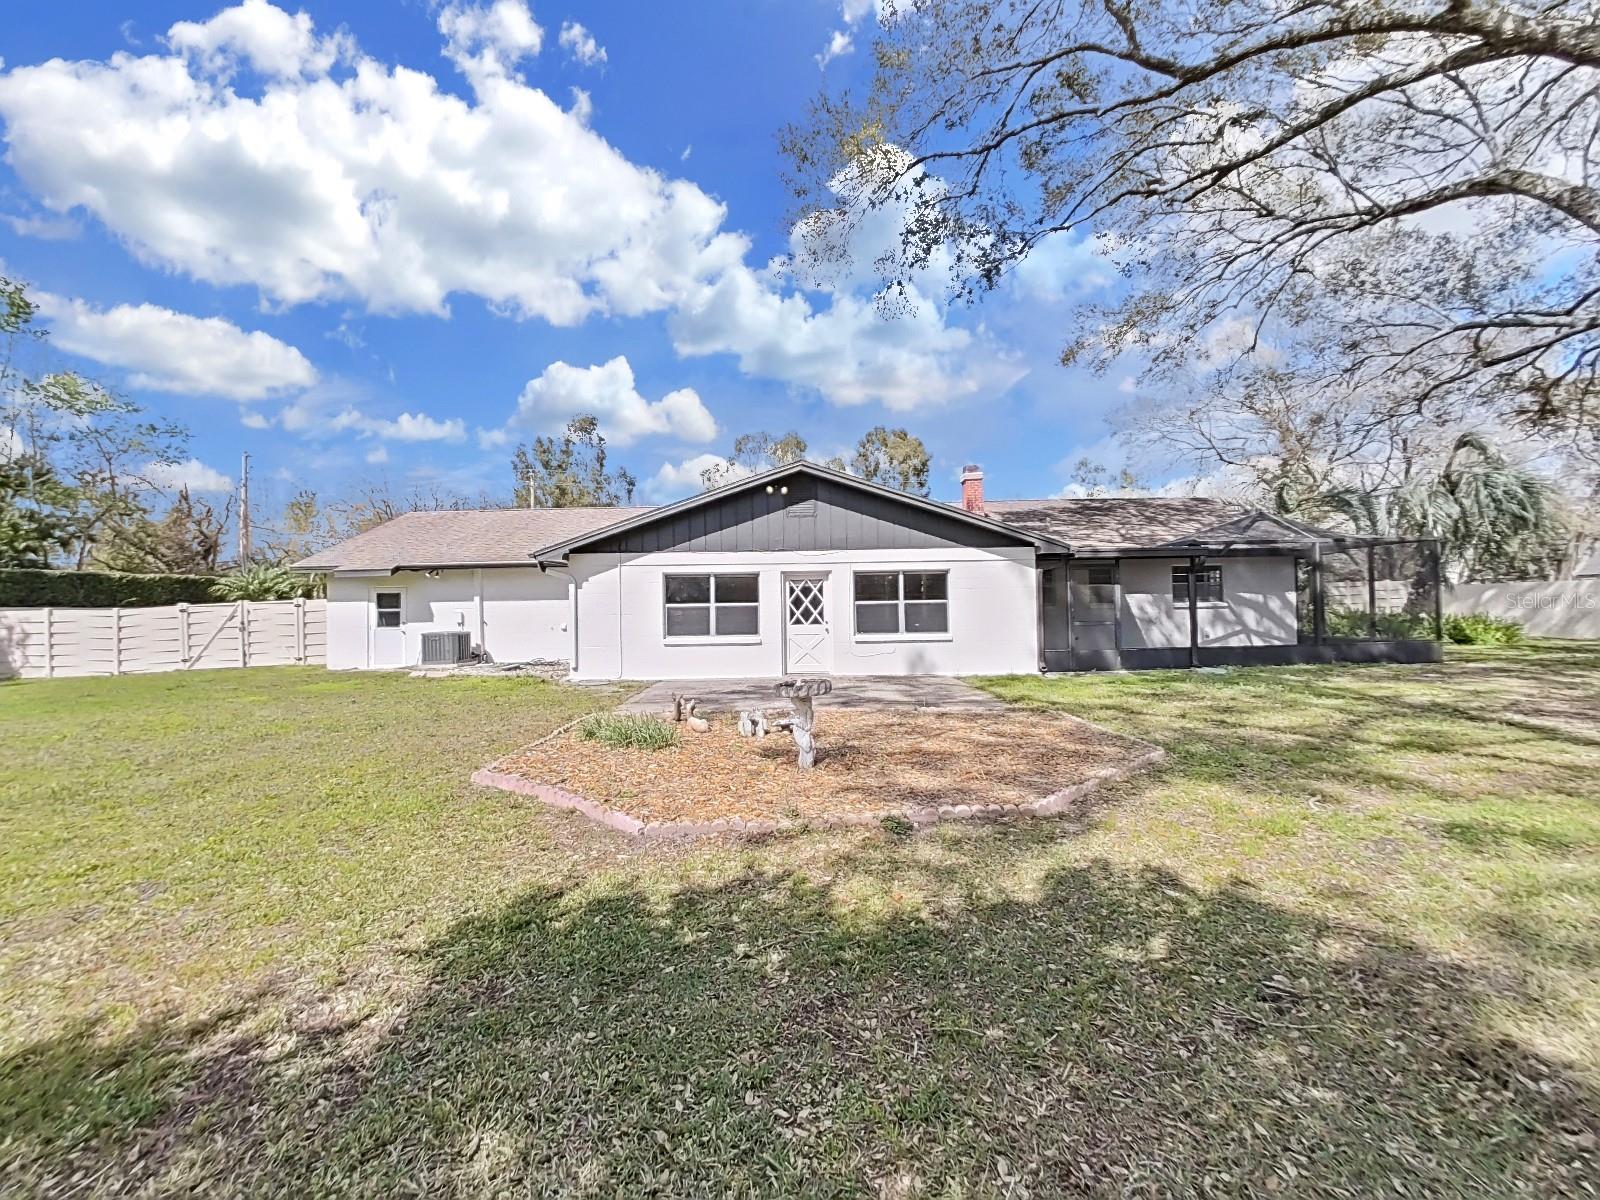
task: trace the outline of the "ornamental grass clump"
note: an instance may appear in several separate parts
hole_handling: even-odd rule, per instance
[[[1457,644],[1495,646],[1520,644],[1525,636],[1522,623],[1511,619],[1498,618],[1487,614],[1448,614],[1443,622],[1446,639]]]
[[[680,733],[676,726],[650,716],[629,714],[596,714],[584,720],[576,729],[580,738],[618,749],[657,750],[679,745]]]

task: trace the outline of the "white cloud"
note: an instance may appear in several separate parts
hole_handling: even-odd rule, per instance
[[[361,393],[341,381],[335,381],[328,386],[306,395],[283,407],[274,418],[274,423],[283,430],[314,440],[324,440],[347,432],[362,438],[375,438],[383,441],[424,442],[436,441],[459,442],[466,438],[466,425],[460,417],[440,420],[423,413],[403,412],[395,418],[372,416],[351,399]]]
[[[402,413],[396,418],[373,417],[355,409],[344,409],[325,421],[321,427],[329,433],[353,431],[363,435],[408,442],[443,441],[462,441],[466,432],[464,423],[459,417],[441,421],[422,413]]]
[[[143,477],[155,487],[166,490],[176,490],[185,486],[192,492],[230,492],[234,486],[232,478],[192,457],[186,461],[175,463],[152,462],[144,468]]]
[[[50,324],[53,343],[62,349],[103,364],[128,370],[132,386],[173,393],[214,395],[242,401],[256,400],[282,391],[307,387],[317,380],[317,371],[299,350],[261,331],[246,331],[220,317],[200,318],[150,304],[121,305],[102,311],[78,300],[37,292],[39,308]]]
[[[389,454],[386,446],[380,444],[369,451],[365,456],[365,462],[374,465],[383,464],[389,462]]]
[[[948,259],[937,255],[925,270],[909,280],[887,317],[868,290],[878,283],[875,262],[898,248],[907,213],[904,205],[865,206],[846,181],[834,184],[841,201],[833,222],[792,228],[788,261],[775,261],[759,273],[740,263],[700,286],[680,304],[668,322],[675,346],[681,354],[732,353],[746,374],[774,378],[816,390],[837,406],[855,406],[877,401],[894,410],[906,411],[1004,391],[1026,371],[978,334],[946,322],[945,291],[949,286]],[[813,306],[804,290],[826,296],[826,307]]]
[[[240,416],[241,425],[254,430],[263,430],[271,427],[273,421],[269,417],[255,410],[242,410]]]
[[[43,240],[69,240],[78,237],[82,231],[80,226],[70,218],[25,216],[10,214],[0,214],[0,218],[19,236],[31,237]]]
[[[411,442],[438,441],[462,441],[466,436],[465,424],[461,418],[452,418],[441,421],[421,413],[403,413],[393,419],[375,418],[356,413],[341,414],[341,419],[348,427],[388,440]]]
[[[506,74],[522,58],[537,55],[542,45],[543,31],[533,19],[524,0],[495,0],[488,6],[451,3],[442,10],[437,21],[439,30],[446,38],[445,54],[471,77]]]
[[[1131,375],[1123,377],[1117,385],[1117,392],[1129,395],[1134,394],[1137,390],[1137,378]]]
[[[1042,240],[1011,271],[1008,278],[1013,289],[1024,298],[1053,302],[1108,287],[1115,279],[1115,264],[1106,257],[1103,246],[1093,237],[1066,232],[1052,235]]]
[[[607,61],[607,52],[583,25],[573,21],[567,21],[562,24],[558,39],[559,45],[581,64],[587,66]]]
[[[261,74],[283,77],[322,74],[353,48],[350,39],[341,33],[325,38],[316,37],[311,17],[303,11],[292,16],[264,0],[245,0],[204,22],[182,21],[171,26],[165,39],[169,47],[180,54],[193,57],[206,73],[230,75],[241,62],[246,62]]]
[[[852,33],[869,15],[881,24],[891,19],[892,14],[888,0],[842,0],[840,7],[840,16],[845,28],[832,31],[829,41],[822,53],[815,56],[820,68],[825,68],[833,59],[852,52],[854,48]]]
[[[844,30],[834,30],[831,35],[829,41],[822,52],[815,56],[819,68],[825,69],[832,60],[854,52],[854,42],[852,36]]]
[[[747,264],[750,239],[724,228],[726,209],[694,184],[635,165],[589,127],[586,101],[564,107],[511,72],[516,61],[538,51],[543,36],[522,0],[444,7],[437,18],[447,56],[466,77],[466,97],[443,91],[429,74],[368,58],[346,32],[321,37],[308,17],[249,0],[204,21],[174,25],[164,54],[115,53],[106,61],[52,61],[0,71],[0,111],[11,169],[51,212],[88,211],[145,262],[212,284],[254,286],[272,306],[347,299],[373,312],[447,313],[451,296],[476,295],[502,315],[574,326],[592,315],[667,314],[681,354],[735,354],[743,371],[818,391],[835,404],[884,403],[903,410],[1005,387],[1021,373],[979,335],[948,323],[945,295],[931,283],[913,288],[906,316],[885,321],[872,304],[871,262],[897,239],[903,212],[887,206],[857,222],[854,271],[828,282]],[[260,76],[245,90],[230,83],[242,62]],[[845,19],[859,21],[876,7],[847,5]]]
[[[881,22],[888,14],[888,6],[886,0],[841,0],[841,17],[849,25],[854,26],[870,15]]]
[[[467,75],[470,100],[440,90],[432,76],[372,60],[346,39],[318,39],[304,14],[292,18],[262,0],[252,0],[206,21],[173,26],[173,54],[115,54],[106,62],[53,60],[0,73],[0,107],[10,164],[29,188],[57,213],[83,207],[125,241],[141,259],[218,285],[251,284],[279,305],[352,297],[376,312],[444,312],[451,293],[474,294],[511,315],[571,325],[596,312],[639,315],[670,305],[689,282],[738,256],[742,243],[720,230],[725,209],[698,188],[635,165],[544,92],[503,74],[510,60],[537,49],[539,33],[521,0],[501,0],[488,8],[448,7],[438,17],[449,55]],[[231,65],[242,57],[267,74],[255,95],[228,86]],[[335,77],[325,69],[340,54],[350,61]]]
[[[633,372],[626,356],[618,356],[603,364],[579,368],[560,361],[550,364],[540,376],[527,382],[521,394],[511,423],[544,432],[559,432],[575,414],[594,414],[599,420],[601,433],[618,446],[626,446],[648,436],[673,436],[688,442],[707,442],[718,435],[717,423],[691,387],[670,392],[657,401],[649,401],[637,391]],[[484,444],[500,444],[492,433],[483,438]]]
[[[1269,365],[1281,360],[1281,353],[1269,342],[1259,338],[1256,321],[1246,316],[1222,318],[1207,327],[1200,339],[1201,352],[1195,364],[1201,371],[1211,371],[1236,364],[1244,354],[1253,352],[1256,359]]]
[[[678,463],[664,462],[654,476],[645,481],[642,490],[646,499],[655,503],[666,503],[700,492],[704,486],[702,473],[713,468],[721,471],[721,482],[727,483],[750,474],[749,470],[737,464],[730,464],[720,455],[704,453]]]

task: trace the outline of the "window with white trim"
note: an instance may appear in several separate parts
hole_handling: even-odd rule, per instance
[[[1221,567],[1213,565],[1199,568],[1196,577],[1197,582],[1196,603],[1203,605],[1224,603],[1224,597]],[[1172,570],[1172,599],[1174,604],[1186,607],[1189,602],[1190,568],[1186,566],[1174,566]]]
[[[855,632],[860,636],[935,635],[949,633],[948,572],[908,572],[861,572],[854,575]]]
[[[664,576],[664,633],[668,638],[750,636],[759,634],[759,577],[755,574],[682,574]]]

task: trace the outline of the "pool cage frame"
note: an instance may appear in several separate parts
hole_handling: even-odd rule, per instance
[[[1102,559],[1164,558],[1188,564],[1191,579],[1216,560],[1244,557],[1294,557],[1298,638],[1295,643],[1258,645],[1204,645],[1201,640],[1199,588],[1188,589],[1188,645],[1118,648],[1119,665],[1125,669],[1194,668],[1220,666],[1308,665],[1322,663],[1428,663],[1441,661],[1444,622],[1440,545],[1433,539],[1346,537],[1302,527],[1305,537],[1292,539],[1190,539],[1159,546],[1093,556]],[[1083,562],[1089,555],[1067,560]]]
[[[1313,647],[1391,647],[1393,661],[1439,661],[1444,637],[1443,578],[1440,544],[1434,539],[1333,538],[1313,540],[1297,558],[1297,605],[1303,617],[1309,607],[1309,622],[1300,619],[1301,641]],[[1339,612],[1337,622],[1330,620],[1330,559],[1354,560],[1361,568],[1355,580],[1362,604]],[[1380,589],[1405,588],[1404,602],[1385,604],[1380,598]],[[1299,602],[1302,568],[1309,585],[1309,606]],[[1353,651],[1344,657],[1366,661],[1375,659],[1371,651]],[[1401,564],[1409,557],[1409,577]],[[1361,625],[1351,629],[1352,617]]]

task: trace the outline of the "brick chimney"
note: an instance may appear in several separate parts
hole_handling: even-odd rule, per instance
[[[984,491],[983,486],[984,474],[980,466],[968,464],[964,467],[961,475],[962,497],[962,505],[966,511],[980,515],[984,513]]]

